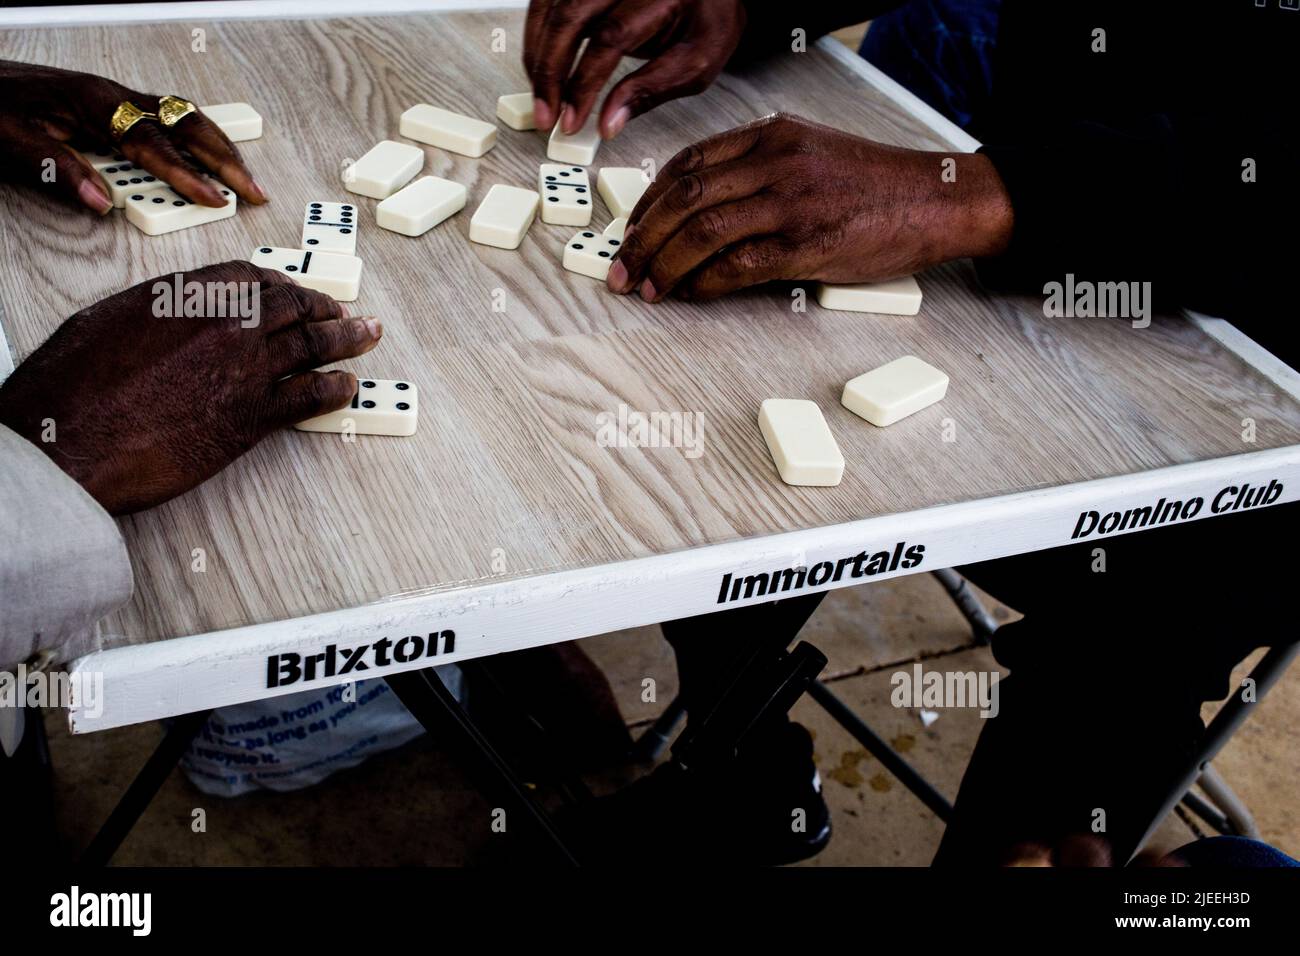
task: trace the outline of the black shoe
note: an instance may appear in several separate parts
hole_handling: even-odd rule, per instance
[[[721,767],[684,769],[676,763],[666,764],[618,793],[572,809],[560,822],[584,863],[659,862],[705,861],[754,865],[782,865],[813,857],[829,843],[832,826],[813,757],[812,736],[799,724],[783,722],[772,733],[751,744],[736,759]]]

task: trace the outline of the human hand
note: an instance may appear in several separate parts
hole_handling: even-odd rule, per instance
[[[77,149],[119,152],[196,203],[219,208],[227,203],[205,173],[209,172],[247,202],[264,203],[266,198],[224,133],[201,112],[192,113],[168,129],[148,119],[136,123],[118,144],[111,141],[110,120],[118,105],[127,99],[147,112],[156,112],[159,96],[134,91],[108,79],[91,74],[0,60],[0,176],[25,185],[51,187],[59,195],[104,215],[113,206],[101,178]],[[48,179],[52,159],[54,176]]]
[[[173,298],[173,276],[148,280],[74,314],[0,386],[0,422],[37,445],[113,514],[125,514],[156,506],[202,483],[255,445],[271,431],[343,407],[357,391],[356,377],[345,371],[315,372],[318,366],[364,354],[377,344],[383,329],[375,318],[346,318],[340,305],[325,295],[302,288],[283,275],[237,260],[182,273],[182,283],[200,283],[206,298],[222,294],[220,315],[159,317],[156,311]],[[228,297],[233,287],[243,298]]]
[[[620,251],[608,274],[609,289],[622,294],[638,287],[645,301],[659,301],[670,293],[701,300],[771,280],[817,280],[842,283],[879,281],[913,273],[955,257],[996,255],[1009,241],[1012,223],[1010,200],[992,162],[980,155],[916,151],[883,145],[795,117],[777,113],[689,146],[665,165],[632,212]]]
[[[649,60],[614,86],[604,101],[599,120],[600,133],[606,140],[617,135],[631,118],[669,100],[703,92],[721,72],[740,42],[746,20],[745,8],[739,0],[531,0],[527,14],[524,45],[524,66],[533,85],[537,128],[550,129],[558,120],[564,133],[574,133],[584,126],[598,95],[624,55]],[[583,38],[590,40],[575,68],[574,62]]]

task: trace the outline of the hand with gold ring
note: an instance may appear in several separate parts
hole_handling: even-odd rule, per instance
[[[91,74],[0,60],[0,178],[46,190],[103,214],[113,207],[102,180],[80,151],[116,151],[197,203],[217,207],[226,204],[211,176],[233,189],[242,201],[260,204],[267,198],[226,136],[188,100],[176,95],[162,96],[137,92],[111,80]]]

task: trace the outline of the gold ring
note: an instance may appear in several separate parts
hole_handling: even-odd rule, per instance
[[[115,142],[120,142],[125,135],[135,124],[144,119],[157,119],[157,115],[142,110],[129,101],[123,101],[115,110],[110,120],[110,127],[112,136]]]
[[[192,113],[197,112],[197,108],[193,102],[173,95],[166,95],[159,98],[158,118],[163,127],[172,127],[182,119]]]

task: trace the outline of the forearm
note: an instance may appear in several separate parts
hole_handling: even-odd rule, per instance
[[[1281,277],[1289,271],[1286,246],[1273,240],[1277,222],[1289,222],[1300,208],[1300,189],[1291,174],[1300,151],[1296,136],[1275,118],[1238,114],[1232,117],[1155,115],[1130,119],[1123,124],[1076,123],[985,146],[983,151],[1006,184],[1015,213],[1015,229],[1004,253],[981,264],[981,275],[992,285],[1040,292],[1044,283],[1064,281],[1065,276],[1107,282],[1150,282],[1151,294],[1159,307],[1189,307],[1229,317],[1263,315],[1283,306]]]

